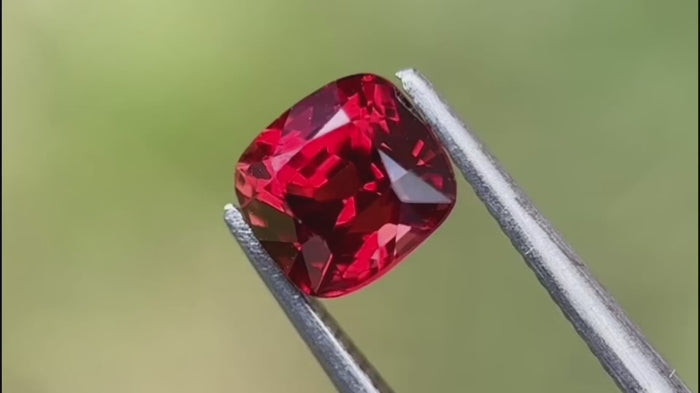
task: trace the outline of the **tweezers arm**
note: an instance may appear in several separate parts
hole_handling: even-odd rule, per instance
[[[419,112],[438,135],[454,162],[517,250],[570,322],[622,391],[657,393],[690,391],[675,372],[652,347],[616,302],[595,279],[582,261],[538,211],[501,166],[439,96],[429,81],[416,70],[408,69],[397,73],[407,94]]]
[[[224,217],[229,229],[262,279],[289,319],[340,393],[391,393],[391,389],[363,356],[332,318],[318,302],[304,295],[288,281],[279,267],[264,250],[239,210],[231,205],[226,205]]]

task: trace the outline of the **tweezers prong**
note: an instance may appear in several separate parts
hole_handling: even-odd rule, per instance
[[[561,236],[538,211],[507,173],[442,99],[428,80],[416,70],[408,69],[397,73],[407,94],[419,112],[438,135],[454,162],[517,250],[570,322],[622,391],[658,393],[691,392],[674,371],[655,350],[625,314],[619,305],[596,280],[582,261],[565,242]]]
[[[312,298],[307,297],[288,281],[279,267],[265,251],[238,209],[229,204],[225,208],[225,222],[269,290],[280,305],[293,325],[319,362],[339,392],[344,393],[391,393],[392,391],[376,371],[353,344],[349,338],[320,304]]]

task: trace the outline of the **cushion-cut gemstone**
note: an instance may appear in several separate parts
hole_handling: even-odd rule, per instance
[[[307,294],[322,297],[336,297],[355,291],[383,275],[409,254],[441,224],[454,206],[456,189],[454,176],[446,154],[429,128],[414,115],[399,90],[387,80],[372,74],[361,74],[343,78],[327,85],[292,106],[260,134],[245,151],[238,162],[235,175],[236,189],[241,208],[258,239],[292,282]]]

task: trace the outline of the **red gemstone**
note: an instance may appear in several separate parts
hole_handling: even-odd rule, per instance
[[[361,74],[343,78],[327,85],[292,106],[260,134],[245,151],[238,162],[235,175],[236,189],[241,208],[258,239],[288,277],[305,293],[321,297],[336,297],[350,293],[375,280],[395,266],[433,232],[444,220],[454,206],[456,189],[454,176],[446,154],[429,128],[414,115],[400,91],[387,80],[372,74]]]

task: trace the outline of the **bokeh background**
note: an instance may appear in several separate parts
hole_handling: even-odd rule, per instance
[[[692,388],[698,388],[698,244],[697,1],[437,1],[109,0],[3,0],[2,265],[2,389],[14,393],[235,392],[331,392],[331,386],[256,276],[222,223],[222,205],[233,200],[232,169],[247,142],[283,110],[324,83],[351,73],[370,71],[388,76],[408,65],[422,70],[473,127]],[[616,392],[616,388],[584,346],[463,181],[456,211],[435,236],[383,280],[354,295],[325,303],[398,392]]]

